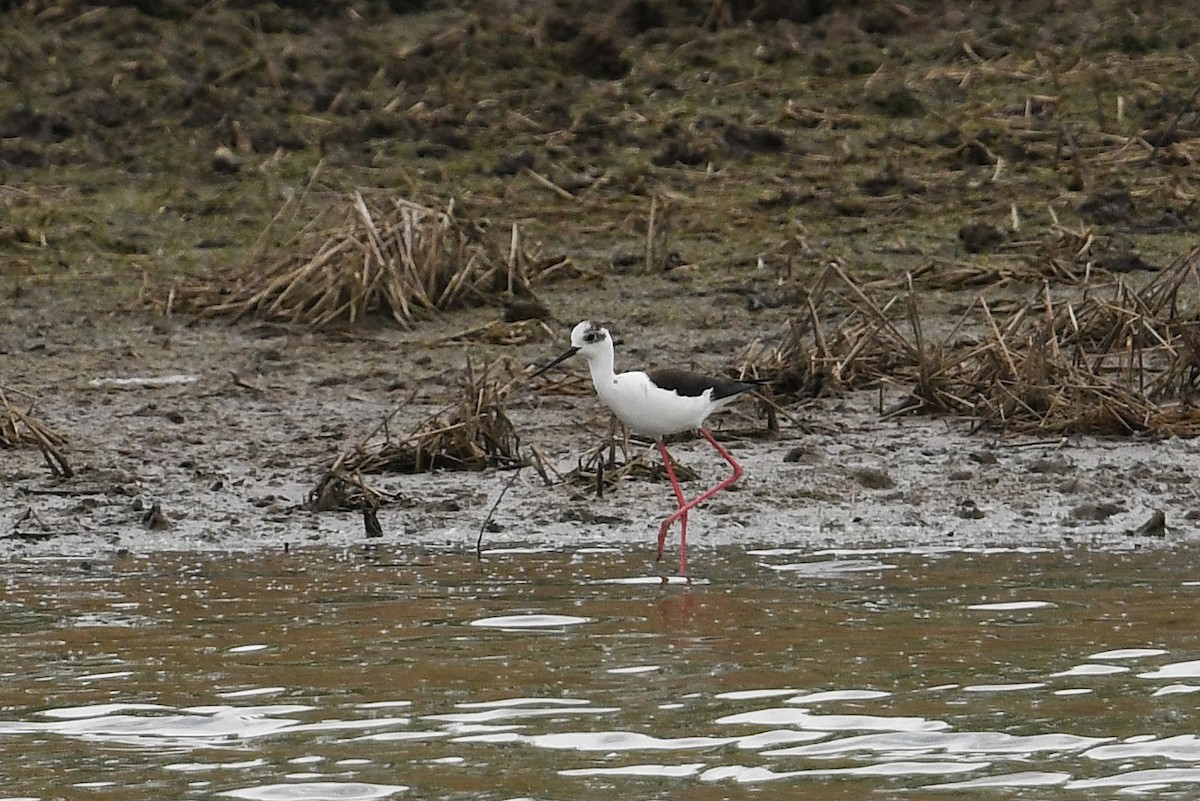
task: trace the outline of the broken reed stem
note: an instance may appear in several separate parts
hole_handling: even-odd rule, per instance
[[[476,545],[476,549],[477,561],[482,561],[482,542],[484,534],[494,515],[504,497],[515,482],[524,466],[524,464],[513,471],[512,475],[505,484],[480,527]]]
[[[69,478],[74,477],[74,472],[60,448],[66,439],[32,415],[32,397],[28,411],[24,411],[9,400],[10,390],[0,386],[0,445],[15,447],[25,442],[26,438],[23,433],[29,437],[38,448],[51,473],[56,477]]]

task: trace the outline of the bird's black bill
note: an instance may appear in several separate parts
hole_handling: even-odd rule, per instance
[[[571,347],[550,362],[540,368],[531,375],[531,379],[540,375],[574,355],[579,351],[579,347]]]

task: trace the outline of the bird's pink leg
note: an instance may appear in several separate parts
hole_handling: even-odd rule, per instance
[[[688,512],[720,491],[726,489],[740,479],[743,474],[743,468],[726,448],[719,444],[706,428],[700,426],[699,431],[714,447],[731,466],[733,473],[728,477],[690,502],[684,502],[681,489],[675,479],[664,445],[659,441],[660,450],[668,467],[668,474],[671,479],[680,503],[679,509],[661,524],[658,543],[658,558],[661,558],[666,536],[670,526],[677,520],[682,520],[683,532],[681,539],[681,575],[686,575],[686,517]]]
[[[686,547],[687,515],[683,508],[686,502],[682,489],[675,475],[672,465],[672,460],[663,443],[660,439],[657,445],[677,500],[678,506],[683,513],[673,516],[672,521],[678,517],[681,521],[681,575],[686,576]],[[668,526],[663,525],[660,529],[657,551],[657,560],[662,558]]]

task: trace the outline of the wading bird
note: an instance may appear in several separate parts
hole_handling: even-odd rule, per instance
[[[586,319],[575,326],[571,334],[571,347],[534,373],[532,377],[539,375],[574,355],[582,355],[587,361],[597,395],[631,431],[655,439],[678,503],[678,509],[663,521],[659,529],[657,556],[661,560],[669,527],[677,520],[681,522],[680,575],[686,577],[686,543],[688,512],[736,482],[743,474],[743,469],[730,452],[720,444],[704,426],[705,420],[714,412],[733,402],[740,395],[755,388],[757,384],[675,369],[615,373],[613,340],[608,330]],[[691,501],[687,501],[673,470],[671,459],[662,437],[687,430],[698,430],[730,465],[732,474]]]

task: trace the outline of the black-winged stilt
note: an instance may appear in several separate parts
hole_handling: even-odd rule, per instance
[[[575,326],[571,334],[571,347],[534,373],[531,378],[541,374],[575,354],[581,354],[588,363],[593,383],[599,397],[623,423],[636,433],[654,438],[678,502],[678,509],[660,524],[656,556],[661,560],[668,530],[676,520],[681,521],[680,575],[686,577],[686,541],[688,512],[738,480],[744,474],[741,465],[711,434],[703,425],[708,416],[732,402],[741,394],[755,388],[757,384],[674,369],[615,373],[614,368],[614,347],[609,331],[586,319]],[[671,458],[663,442],[663,436],[687,430],[698,430],[731,466],[732,474],[691,501],[687,501],[673,470]]]

